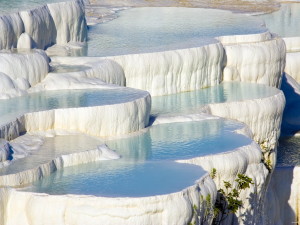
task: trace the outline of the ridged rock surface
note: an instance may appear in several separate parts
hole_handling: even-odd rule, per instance
[[[249,82],[263,84],[275,87],[279,87],[281,83],[281,76],[284,70],[285,66],[285,59],[286,53],[285,44],[282,39],[273,39],[268,41],[243,44],[229,45],[224,46],[226,55],[225,66],[223,73],[223,81],[232,81]]]
[[[224,188],[224,184],[223,181],[227,181],[233,184],[239,173],[244,174],[252,178],[254,184],[248,189],[241,192],[241,199],[243,199],[244,204],[242,208],[237,212],[235,216],[231,216],[222,223],[227,224],[261,224],[261,217],[263,201],[267,186],[266,183],[268,171],[262,161],[262,156],[260,147],[253,141],[252,144],[238,148],[222,154],[217,154],[185,160],[179,160],[178,162],[188,163],[198,165],[202,167],[207,171],[211,171],[214,167],[217,172],[214,180],[217,186],[217,189]]]
[[[261,145],[263,151],[265,155],[265,159],[271,160],[272,166],[275,167],[276,157],[275,150],[277,146],[277,141],[280,135],[280,130],[282,118],[283,111],[285,106],[285,99],[283,93],[279,90],[277,95],[259,99],[248,100],[240,102],[230,102],[214,104],[210,104],[203,108],[203,112],[209,113],[213,115],[231,119],[235,119],[248,125],[254,136],[254,140]]]
[[[200,196],[206,196],[210,194],[213,201],[215,200],[216,187],[214,183],[208,175],[206,175],[196,182],[196,184],[180,192],[174,193],[167,195],[161,195],[149,197],[135,198],[110,198],[89,196],[65,195],[58,196],[25,192],[2,188],[0,191],[0,202],[1,208],[0,213],[1,223],[7,225],[19,224],[30,225],[41,223],[45,225],[59,225],[72,224],[76,225],[85,224],[104,224],[109,225],[122,224],[126,225],[155,224],[169,225],[172,224],[185,225],[196,219],[194,213],[194,204],[199,210],[199,218],[203,221],[205,210],[205,201],[200,201]],[[12,215],[18,214],[17,217]],[[18,202],[17,206],[14,202]]]
[[[56,3],[45,5],[38,8],[9,15],[0,16],[0,26],[1,30],[0,39],[0,49],[7,49],[16,48],[18,44],[18,40],[22,33],[27,33],[32,40],[32,48],[46,49],[48,47],[55,44],[65,44],[71,41],[76,42],[81,42],[86,41],[87,31],[84,8],[84,4],[82,0],[74,0],[68,2]],[[20,44],[20,48],[25,46]]]
[[[201,88],[217,85],[221,82],[223,52],[223,48],[221,44],[212,44],[206,46],[195,48],[153,53],[125,55],[123,56],[109,57],[116,61],[123,68],[126,79],[126,86],[148,91],[153,96],[157,96],[177,93],[180,92],[197,90]]]
[[[0,49],[7,49],[16,48],[17,46],[17,42],[19,37],[24,31],[24,25],[19,13],[9,15],[5,16],[0,16],[0,31],[1,29],[0,38]]]

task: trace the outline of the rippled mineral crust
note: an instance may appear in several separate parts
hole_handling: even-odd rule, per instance
[[[86,40],[87,32],[86,20],[85,19],[84,4],[82,0],[76,0],[67,2],[48,4],[38,8],[9,15],[4,15],[0,16],[0,24],[2,28],[2,31],[0,35],[0,49],[5,49],[16,48],[20,37],[24,33],[32,39],[32,46],[40,49],[44,49],[54,44],[66,44],[67,42],[74,41],[80,42]],[[18,47],[24,47],[24,42],[20,46]]]

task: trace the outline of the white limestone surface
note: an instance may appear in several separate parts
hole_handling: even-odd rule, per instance
[[[45,5],[38,8],[9,15],[0,16],[0,26],[1,30],[0,39],[0,49],[9,49],[18,47],[21,48],[29,48],[27,47],[45,49],[50,46],[57,43],[60,44],[66,44],[69,42],[82,42],[86,41],[87,35],[87,28],[84,9],[84,1],[80,0],[67,1],[69,2],[56,3]],[[26,38],[22,34],[26,32]],[[21,36],[21,40],[18,44],[18,40]]]
[[[267,41],[242,44],[230,45],[226,45],[224,46],[226,58],[225,63],[225,67],[223,73],[223,81],[236,81],[258,83],[268,85],[268,86],[279,87],[281,83],[281,77],[285,67],[285,59],[286,53],[285,44],[283,40],[279,38],[277,38]]]
[[[53,19],[47,6],[46,5],[41,7],[27,11],[23,11],[19,12],[20,16],[21,17],[24,24],[25,30],[26,33],[32,38],[34,47],[37,48],[41,49],[45,49],[55,43],[56,32],[56,28]]]
[[[19,13],[9,15],[5,16],[0,16],[0,31],[1,29],[0,38],[0,49],[7,49],[16,48],[17,46],[17,42],[19,37],[24,31],[24,25]]]
[[[40,223],[47,225],[53,224],[60,225],[75,224],[73,225],[86,224],[105,224],[109,225],[122,224],[126,225],[155,224],[169,225],[172,224],[184,225],[196,222],[197,224],[204,223],[206,202],[199,197],[210,195],[213,203],[216,197],[216,186],[210,177],[206,174],[197,181],[194,185],[179,192],[173,193],[166,195],[160,195],[148,197],[134,198],[115,198],[75,195],[62,195],[58,196],[18,191],[13,189],[1,188],[0,191],[0,220],[1,224],[6,225],[18,224],[29,225]],[[194,204],[198,209],[197,215],[194,212]],[[207,218],[209,223],[212,218]],[[17,206],[14,202],[18,202]]]
[[[178,160],[178,162],[194,164],[203,167],[206,171],[211,172],[214,167],[217,172],[214,180],[218,189],[223,188],[224,190],[224,181],[227,181],[233,184],[239,173],[244,174],[251,178],[253,182],[249,189],[242,191],[240,195],[243,200],[243,207],[236,213],[234,217],[230,216],[222,223],[227,224],[262,224],[262,208],[264,199],[264,195],[267,187],[267,177],[269,173],[262,161],[262,156],[260,147],[254,141],[250,145],[244,146],[233,150],[229,152],[211,155],[184,160]]]
[[[45,90],[77,89],[94,88],[110,88],[111,86],[107,84],[113,84],[121,86],[125,86],[126,80],[123,69],[119,64],[114,61],[109,59],[105,59],[90,57],[52,57],[51,62],[52,68],[57,69],[57,71],[54,71],[48,74],[46,78],[39,84],[29,90],[29,92],[35,92]]]
[[[286,62],[285,73],[292,77],[293,78],[299,83],[300,83],[300,52],[291,52],[286,54]]]
[[[17,49],[30,49],[34,48],[34,44],[32,39],[29,34],[25,33],[22,33],[19,38],[17,44]]]
[[[43,50],[33,50],[31,51],[6,52],[4,51],[0,52],[0,73],[4,83],[0,85],[0,96],[10,95],[13,96],[17,96],[21,94],[21,92],[26,90],[32,86],[42,81],[49,71],[49,59]]]
[[[300,37],[287,37],[283,38],[283,39],[286,45],[286,51],[289,52],[296,52],[300,51]]]
[[[224,45],[240,44],[245,43],[261,42],[270,40],[272,39],[272,35],[268,30],[267,32],[255,34],[243,35],[236,35],[222,36],[215,38],[218,40]]]
[[[7,99],[13,97],[20,96],[26,93],[25,91],[18,87],[18,83],[15,81],[10,77],[4,73],[1,73],[0,71],[0,81],[1,79],[0,88],[0,99]]]
[[[179,92],[190,91],[219,84],[221,81],[223,53],[223,46],[219,43],[188,49],[182,49],[171,51],[151,53],[126,55],[110,57],[108,58],[114,60],[123,68],[126,79],[126,86],[148,91],[153,96],[157,96],[177,93]]]
[[[5,165],[12,155],[12,152],[10,148],[9,142],[8,142],[4,139],[0,139],[0,168]]]
[[[55,44],[65,44],[69,42],[83,42],[87,40],[87,26],[85,16],[84,1],[80,0],[76,0],[74,1],[69,1],[57,3],[49,4],[47,6],[53,19],[54,24],[56,29],[55,38]]]
[[[276,157],[275,150],[277,145],[277,141],[280,135],[280,131],[283,111],[285,106],[285,98],[282,92],[279,89],[276,95],[264,98],[248,100],[240,102],[229,102],[213,104],[210,104],[204,107],[201,111],[225,118],[234,119],[244,123],[248,125],[253,134],[254,140],[261,145],[264,155],[266,160],[270,160],[274,169],[276,161]]]
[[[277,225],[296,224],[300,224],[300,169],[299,165],[294,167],[277,167],[274,172],[270,183],[266,198],[266,201],[268,201],[267,207],[265,213],[265,224],[270,225]]]

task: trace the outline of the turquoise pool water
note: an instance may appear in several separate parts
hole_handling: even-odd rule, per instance
[[[195,47],[196,47],[216,42],[215,37],[223,35],[248,34],[264,32],[266,28],[262,26],[263,22],[256,18],[240,14],[237,14],[227,11],[212,9],[188,8],[180,8],[150,7],[146,8],[134,8],[122,11],[118,13],[118,18],[106,23],[90,27],[88,34],[88,56],[106,56],[130,54],[136,53],[153,52]]]
[[[198,122],[175,123],[156,125],[151,127],[143,134],[121,139],[105,141],[106,143],[111,149],[115,149],[124,158],[136,161],[150,161],[187,159],[210,154],[215,154],[228,151],[235,148],[252,143],[247,137],[234,133],[233,131],[242,127],[242,125],[236,122],[219,119],[219,120],[212,119]]]
[[[205,172],[198,166],[169,162],[164,162],[130,163],[126,163],[122,161],[115,160],[114,164],[104,161],[97,163],[91,163],[83,165],[79,167],[73,168],[72,167],[59,171],[35,184],[34,187],[28,190],[29,191],[39,192],[53,194],[83,194],[107,197],[142,197],[167,194],[180,191],[194,184]]]
[[[258,16],[256,16],[260,19],[264,20],[267,27],[270,31],[279,35],[283,37],[293,37],[300,36],[299,22],[300,20],[300,3],[281,3],[281,8],[277,11],[270,14],[266,14]]]
[[[199,167],[191,165],[174,163],[173,160],[191,158],[199,156],[229,151],[237,147],[249,144],[251,140],[243,136],[233,132],[235,129],[240,128],[241,124],[220,119],[195,122],[163,124],[151,127],[142,132],[131,137],[122,139],[105,141],[108,146],[113,149],[123,157],[119,160],[107,161],[103,161],[66,168],[51,175],[33,184],[27,191],[42,192],[53,194],[83,194],[112,197],[140,197],[165,194],[179,191],[194,184],[205,172]]]
[[[40,6],[51,3],[66,1],[71,1],[69,0],[0,0],[0,15],[13,13],[15,12],[27,10],[39,7]]]
[[[137,99],[141,97],[141,96],[145,96],[146,92],[134,89],[128,88],[118,88],[114,89],[94,89],[72,90],[47,91],[38,93],[34,93],[19,97],[9,99],[5,100],[0,100],[0,125],[9,122],[19,116],[26,113],[47,110],[62,108],[72,108],[97,106],[104,105],[115,104],[132,101]]]
[[[170,95],[156,97],[152,97],[152,115],[163,114],[193,113],[199,112],[199,108],[205,104],[214,103],[228,102],[233,101],[241,101],[249,99],[260,98],[271,96],[278,93],[278,89],[264,85],[248,83],[232,82],[226,82],[228,83],[223,83],[217,86],[207,88],[198,90],[197,91],[187,92]]]

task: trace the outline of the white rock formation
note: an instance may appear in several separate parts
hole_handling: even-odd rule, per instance
[[[116,61],[123,68],[126,79],[126,86],[144,90],[147,90],[153,96],[172,94],[180,92],[196,90],[202,88],[216,85],[221,82],[222,65],[223,55],[223,48],[221,44],[217,43],[195,48],[153,53],[138,54],[110,57],[109,58]]]
[[[48,7],[54,22],[56,30],[56,35],[55,44],[65,44],[69,42],[82,42],[86,41],[87,35],[87,26],[85,16],[84,3],[81,0],[71,1],[49,4],[46,6]]]
[[[113,60],[97,58],[89,57],[53,57],[51,65],[55,68],[63,67],[63,71],[61,73],[60,71],[49,73],[45,79],[40,83],[33,88],[28,91],[33,92],[47,90],[75,89],[92,88],[110,88],[111,86],[106,84],[113,84],[121,86],[125,86],[126,82],[124,72],[120,65]]]
[[[275,87],[279,87],[281,83],[281,76],[284,70],[285,64],[285,58],[286,52],[284,40],[276,38],[268,41],[242,44],[230,45],[226,45],[224,46],[226,57],[225,63],[225,67],[223,73],[223,81],[233,81],[250,82],[264,84]]]
[[[7,165],[7,161],[11,158],[12,154],[12,152],[10,148],[9,142],[5,141],[7,140],[1,139],[0,140],[0,168],[5,165]]]
[[[25,33],[22,33],[19,38],[17,44],[17,48],[20,49],[30,49],[34,48],[34,44],[32,39],[29,34]]]
[[[272,165],[275,166],[276,158],[275,150],[277,146],[277,141],[279,137],[283,111],[285,106],[285,100],[284,96],[282,92],[278,90],[278,95],[268,97],[260,99],[247,100],[240,102],[230,102],[213,104],[203,107],[202,111],[214,115],[226,118],[234,119],[244,123],[248,125],[252,132],[255,141],[260,144],[265,155],[265,159],[271,160]]]
[[[0,203],[1,207],[0,214],[1,223],[5,225],[20,224],[29,225],[41,222],[46,225],[54,224],[59,225],[72,224],[76,225],[83,224],[125,224],[123,225],[157,224],[168,225],[173,224],[184,225],[195,221],[199,223],[203,222],[206,202],[200,200],[200,195],[205,196],[210,195],[213,202],[216,197],[216,186],[209,176],[205,175],[192,186],[179,192],[166,195],[159,195],[150,197],[134,198],[111,198],[76,195],[63,195],[59,196],[18,191],[4,188],[0,189]],[[194,204],[199,210],[199,218],[194,213]],[[11,215],[16,213],[18,216]],[[18,202],[17,206],[14,202]]]
[[[22,51],[16,53],[12,52],[0,52],[0,72],[4,73],[8,76],[13,80],[15,84],[17,84],[20,89],[26,90],[31,86],[36,84],[42,81],[49,71],[49,60],[47,56],[44,51],[38,50],[34,50],[32,51],[26,51],[22,52]]]
[[[286,51],[289,52],[296,52],[300,51],[300,37],[287,37],[283,38],[283,39],[286,45]]]
[[[217,172],[214,180],[217,186],[217,189],[224,188],[224,184],[223,181],[227,181],[233,184],[239,173],[244,174],[252,178],[254,184],[248,189],[241,192],[241,198],[243,201],[244,205],[234,217],[231,216],[222,223],[227,224],[261,224],[262,208],[265,193],[267,186],[267,177],[269,173],[262,161],[262,156],[260,147],[253,141],[250,145],[244,146],[225,153],[211,155],[185,160],[178,160],[178,162],[194,164],[202,167],[207,171],[211,171],[214,167]]]
[[[17,46],[17,42],[19,37],[24,31],[24,25],[22,20],[18,13],[5,16],[0,16],[0,31],[1,29],[0,38],[0,49],[7,49],[16,48]]]
[[[267,41],[272,39],[272,35],[268,30],[267,32],[255,34],[243,35],[236,35],[222,36],[215,38],[218,40],[224,45],[230,45],[246,43],[262,42]]]
[[[3,73],[0,72],[0,81],[1,79],[0,88],[0,99],[7,99],[13,97],[20,96],[26,93],[25,91],[21,90],[18,86],[17,82],[13,81],[13,79],[7,75]]]
[[[300,60],[300,52],[291,52],[286,54],[286,62],[285,73],[292,77],[293,78],[299,83],[300,83],[300,68],[299,64]]]
[[[268,201],[266,213],[264,217],[265,219],[265,224],[270,225],[277,225],[296,224],[300,224],[300,179],[300,166],[294,167],[282,167],[276,168],[273,174],[267,194],[266,198]]]
[[[84,8],[84,1],[80,0],[75,0],[66,2],[49,4],[38,8],[9,15],[0,16],[0,26],[1,30],[0,39],[0,49],[7,49],[16,48],[20,37],[24,32],[29,35],[31,42],[30,47],[34,48],[45,49],[50,46],[57,43],[60,44],[66,44],[71,41],[76,42],[82,42],[86,41],[87,31]],[[22,37],[19,44],[19,48],[29,47],[28,37]]]
[[[53,19],[50,14],[49,10],[47,6],[43,6],[32,10],[19,12],[20,15],[24,24],[25,30],[26,33],[29,34],[33,41],[34,45],[35,48],[44,49],[54,44],[55,43],[56,31],[56,27],[55,27]]]

